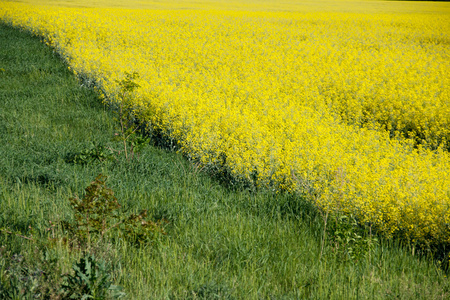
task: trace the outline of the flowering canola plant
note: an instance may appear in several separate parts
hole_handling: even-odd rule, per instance
[[[80,8],[57,5],[48,6],[1,2],[0,19],[41,36],[64,57],[72,71],[82,78],[93,80],[109,99],[120,99],[118,82],[127,73],[138,72],[140,88],[133,94],[134,109],[139,118],[177,141],[185,154],[205,165],[227,167],[234,176],[260,185],[306,194],[321,209],[352,214],[362,223],[370,224],[388,236],[400,235],[413,241],[443,244],[450,244],[450,75],[450,4],[421,3],[428,10],[407,13],[302,11],[251,9],[227,9],[210,6],[206,9],[134,9],[101,7]]]

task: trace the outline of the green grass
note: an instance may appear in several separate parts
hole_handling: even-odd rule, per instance
[[[58,226],[50,230],[52,224],[74,220],[69,200],[74,194],[82,195],[85,188],[100,172],[108,176],[107,185],[112,189],[127,213],[148,209],[153,220],[165,219],[168,223],[164,227],[167,234],[150,243],[139,247],[123,240],[103,240],[88,250],[97,258],[107,263],[112,281],[123,288],[127,299],[438,299],[449,298],[450,286],[444,272],[431,259],[415,256],[408,250],[391,241],[381,241],[355,259],[350,258],[349,247],[365,250],[360,244],[335,245],[329,241],[337,233],[324,236],[324,218],[299,196],[228,187],[208,174],[199,171],[179,154],[148,145],[137,160],[127,161],[122,157],[117,160],[76,164],[69,161],[72,155],[92,148],[93,143],[115,148],[120,145],[111,141],[114,131],[113,113],[102,105],[94,91],[82,86],[55,54],[35,37],[5,25],[0,26],[0,221],[0,283],[11,291],[13,285],[21,287],[15,292],[18,300],[38,294],[32,291],[25,295],[24,290],[47,290],[57,300],[63,273],[73,274],[72,266],[84,253],[63,243],[64,230]],[[55,242],[47,242],[51,237],[57,237]]]

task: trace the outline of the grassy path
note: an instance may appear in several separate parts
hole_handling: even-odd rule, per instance
[[[25,299],[36,297],[42,299],[63,299],[65,273],[74,274],[72,264],[86,253],[65,243],[66,229],[58,225],[62,221],[73,221],[73,213],[68,199],[75,194],[82,195],[85,188],[100,172],[108,176],[107,186],[111,188],[127,213],[148,209],[150,217],[155,221],[164,218],[166,235],[158,237],[153,243],[137,246],[125,240],[100,240],[88,250],[98,262],[104,262],[107,267],[103,274],[110,275],[111,282],[122,287],[126,295],[123,299],[425,299],[444,299],[449,297],[450,287],[445,276],[434,263],[415,257],[398,247],[379,243],[355,259],[351,259],[349,248],[339,248],[323,239],[323,221],[299,197],[238,189],[229,189],[197,169],[180,155],[150,146],[145,147],[139,158],[128,162],[121,156],[116,160],[73,163],[74,154],[89,153],[100,146],[118,148],[118,144],[110,141],[114,134],[113,114],[103,106],[94,92],[80,85],[52,51],[41,44],[37,38],[0,24],[0,205],[0,298]],[[348,244],[355,250],[365,250],[364,245]]]

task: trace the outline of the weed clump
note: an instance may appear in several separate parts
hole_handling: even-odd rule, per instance
[[[122,239],[135,244],[141,244],[152,240],[159,234],[165,234],[161,221],[156,222],[149,220],[147,210],[143,210],[137,214],[124,215],[120,205],[112,190],[105,185],[107,177],[101,174],[85,189],[86,193],[81,199],[77,196],[70,198],[70,203],[74,212],[75,223],[62,222],[63,227],[65,227],[72,237],[71,242],[78,242],[79,245],[85,246],[89,249],[93,242],[105,241],[107,239],[117,240]]]

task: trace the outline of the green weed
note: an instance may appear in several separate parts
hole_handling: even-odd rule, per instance
[[[369,232],[364,228],[362,228],[358,222],[353,216],[341,215],[333,217],[327,228],[328,239],[331,244],[333,254],[343,261],[348,260],[355,261],[370,257],[373,253],[374,248],[378,243],[378,238]]]
[[[113,150],[103,145],[99,144],[92,143],[92,145],[89,149],[85,149],[77,153],[72,153],[68,154],[66,160],[68,163],[81,164],[85,165],[90,164],[96,162],[102,162],[109,161],[115,159],[114,152]]]
[[[123,150],[116,150],[119,154],[123,152],[127,160],[129,159],[133,159],[136,154],[138,155],[144,147],[150,143],[150,138],[140,134],[143,128],[138,121],[133,109],[133,102],[131,97],[134,90],[140,87],[135,81],[139,78],[139,74],[135,72],[133,73],[129,73],[125,72],[125,78],[116,82],[120,85],[119,98],[117,101],[108,100],[109,105],[114,104],[118,107],[112,111],[116,114],[114,119],[119,125],[118,132],[116,132],[114,140],[121,142],[123,146]]]
[[[123,292],[121,287],[112,284],[110,273],[107,264],[102,260],[98,260],[92,255],[86,255],[79,260],[78,262],[74,263],[72,269],[74,274],[68,274],[64,275],[64,281],[62,285],[62,289],[65,299],[93,299],[97,300],[110,299],[118,299],[127,295]]]

